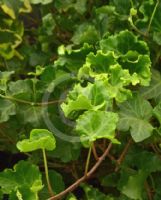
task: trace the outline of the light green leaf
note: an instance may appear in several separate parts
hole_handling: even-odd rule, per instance
[[[30,133],[30,137],[29,139],[25,139],[17,143],[17,148],[22,152],[30,152],[39,149],[45,149],[49,151],[51,151],[55,149],[56,145],[55,139],[52,133],[45,129],[33,129]]]
[[[11,194],[12,192],[16,194],[18,190],[19,191],[24,191],[24,193],[27,191],[29,191],[29,193],[37,196],[37,194],[42,188],[43,187],[41,179],[41,175],[39,171],[38,167],[26,161],[20,161],[19,163],[15,165],[13,170],[11,169],[6,169],[2,172],[0,172],[0,185],[2,190],[4,194]]]
[[[103,53],[100,49],[95,56],[94,53],[90,53],[87,57],[86,60],[86,64],[81,68],[80,69],[78,74],[78,78],[86,78],[84,79],[91,77],[95,78],[95,80],[105,80],[105,78],[107,83],[106,85],[106,89],[108,93],[110,98],[114,98],[118,101],[121,102],[125,100],[129,97],[131,96],[131,91],[128,89],[124,87],[128,85],[129,85],[132,80],[133,80],[130,74],[128,69],[122,69],[121,65],[117,63],[117,56],[113,55],[115,53],[110,51],[106,53]]]
[[[131,76],[131,82],[134,86],[135,85],[139,83],[145,86],[149,85],[151,74],[150,70],[151,64],[150,58],[149,55],[149,49],[147,45],[144,41],[138,40],[138,38],[131,32],[127,30],[123,31],[121,31],[121,32],[112,36],[110,36],[106,39],[100,41],[100,46],[104,53],[106,53],[110,51],[114,52],[117,62],[121,65],[122,69],[124,69],[128,70]]]
[[[148,101],[144,100],[141,96],[137,95],[134,95],[132,99],[129,100],[124,103],[119,105],[120,109],[119,114],[119,120],[118,129],[123,131],[127,131],[130,130],[131,135],[135,142],[140,142],[149,137],[152,135],[153,127],[149,122],[149,121],[152,116],[152,107]]]
[[[16,113],[16,108],[15,104],[8,100],[4,99],[1,99],[0,97],[0,122],[4,122],[8,121],[8,120],[11,115],[15,115]]]
[[[9,200],[25,200],[23,199],[28,200],[37,200],[39,199],[37,194],[32,192],[30,189],[24,186],[23,188],[16,189],[18,190],[15,192],[13,191],[9,196]]]
[[[82,87],[80,84],[76,84],[73,89],[73,90],[69,92],[68,96],[65,103],[64,102],[61,106],[66,117],[70,117],[70,114],[75,111],[82,111],[94,109],[94,110],[103,109],[110,105],[110,104],[107,85],[106,81],[96,81],[92,84],[93,83],[88,83],[86,87]]]
[[[82,142],[83,144],[88,146],[93,142],[98,139],[102,138],[106,138],[110,140],[115,143],[119,143],[117,139],[115,139],[115,133],[116,125],[118,121],[118,117],[116,113],[103,111],[98,111],[100,110],[95,111],[89,110],[91,111],[87,111],[76,120],[76,130],[79,134]]]
[[[74,194],[72,193],[71,193],[67,196],[66,200],[78,200]]]

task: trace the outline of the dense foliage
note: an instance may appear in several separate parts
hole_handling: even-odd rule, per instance
[[[0,146],[1,168],[0,177],[0,198],[14,200],[43,200],[47,199],[54,200],[62,198],[69,200],[161,200],[161,194],[161,74],[161,4],[160,0],[76,0],[0,0]]]

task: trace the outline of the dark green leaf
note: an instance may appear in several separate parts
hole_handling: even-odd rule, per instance
[[[152,107],[148,101],[144,100],[141,96],[137,95],[134,95],[132,99],[129,100],[124,103],[119,105],[120,109],[119,116],[120,117],[118,127],[119,130],[126,131],[130,130],[131,135],[135,142],[139,142],[144,140],[152,135],[153,127],[149,122],[150,119],[152,115]]]

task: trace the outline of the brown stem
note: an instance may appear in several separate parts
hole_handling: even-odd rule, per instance
[[[119,166],[123,161],[125,157],[125,155],[126,155],[129,148],[132,142],[132,141],[131,137],[128,142],[122,152],[117,161],[118,166],[115,168],[116,173],[117,172],[119,168]]]
[[[110,154],[107,155],[107,156],[110,160],[115,162],[116,163],[117,163],[117,159],[116,161],[115,157]]]
[[[56,200],[61,198],[68,193],[71,192],[81,184],[79,183],[81,183],[88,179],[96,170],[100,165],[105,158],[109,152],[112,146],[112,142],[111,144],[110,142],[106,150],[105,151],[99,159],[91,169],[88,173],[79,179],[65,190],[62,192],[48,199],[49,200]]]
[[[145,181],[145,188],[147,192],[148,198],[150,200],[152,200],[153,199],[150,187],[149,186],[147,181]]]
[[[99,157],[96,150],[96,148],[94,142],[92,146],[92,151],[95,159],[96,159],[97,162],[99,158]]]

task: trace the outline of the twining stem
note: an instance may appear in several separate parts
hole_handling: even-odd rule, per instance
[[[47,160],[46,156],[45,149],[42,149],[44,162],[45,172],[46,179],[47,183],[48,189],[50,196],[54,196],[54,193],[51,186],[49,178],[48,169]]]
[[[65,190],[54,196],[48,199],[49,200],[55,200],[60,199],[65,195],[70,192],[71,192],[76,188],[83,182],[91,176],[97,169],[103,161],[108,154],[112,146],[112,143],[109,143],[108,147],[106,149],[99,159],[95,164],[90,170],[87,174],[85,177],[85,175],[79,179]]]
[[[159,0],[157,0],[156,4],[153,11],[151,16],[150,19],[147,30],[147,33],[149,33],[153,19],[156,12],[157,8],[159,4]]]
[[[84,175],[86,176],[89,168],[90,159],[91,155],[91,151],[92,149],[93,143],[92,143],[89,148],[88,154],[85,167],[85,171]]]
[[[145,188],[147,192],[148,200],[152,200],[153,199],[150,187],[149,186],[147,181],[145,181]]]
[[[122,152],[117,161],[118,166],[115,168],[116,173],[117,172],[121,163],[122,163],[128,151],[131,144],[132,144],[132,140],[131,137],[128,141],[128,142]]]

